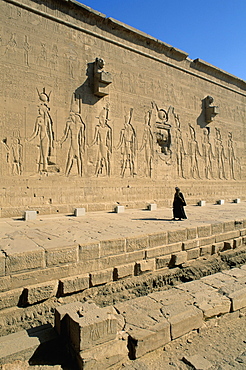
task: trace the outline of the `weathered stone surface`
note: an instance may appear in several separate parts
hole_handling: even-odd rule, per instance
[[[182,243],[182,248],[187,251],[187,250],[195,248],[199,247],[198,246],[198,240],[196,239],[192,240],[188,240]]]
[[[149,236],[145,235],[144,236],[130,237],[126,239],[126,252],[131,252],[143,249],[147,249],[149,245],[148,241],[148,237]]]
[[[5,254],[1,251],[0,252],[0,277],[5,275],[5,262],[6,258]]]
[[[154,258],[152,259],[144,260],[136,262],[135,267],[135,275],[139,275],[146,272],[150,271],[154,271],[155,269],[155,260]]]
[[[214,243],[212,246],[212,254],[218,253],[223,250],[224,246],[224,242],[220,242],[218,243]]]
[[[224,243],[223,251],[224,251],[228,250],[233,249],[233,240],[229,240],[225,242]]]
[[[2,309],[10,307],[17,306],[19,302],[19,300],[23,290],[21,289],[14,289],[12,290],[0,293],[0,309]]]
[[[126,246],[126,242],[124,238],[118,238],[120,239],[116,239],[110,240],[100,241],[100,257],[104,257],[106,256],[120,254],[125,252]]]
[[[238,238],[233,240],[233,248],[237,248],[241,246],[242,244],[242,238],[240,237]]]
[[[210,245],[214,243],[215,241],[215,237],[213,236],[208,236],[210,237],[206,237],[198,239],[198,246],[201,246],[199,247]]]
[[[188,241],[190,239],[195,239],[197,236],[197,228],[195,227],[190,227],[188,228],[187,229],[187,237]]]
[[[91,273],[90,276],[90,284],[91,286],[95,286],[105,284],[111,281],[113,281],[113,269],[105,269],[107,270],[96,271]]]
[[[232,221],[227,221],[223,223],[223,226],[224,232],[227,232],[235,230],[235,222],[231,220]]]
[[[120,207],[119,205],[115,207],[115,212],[118,213],[124,213],[125,211],[125,207],[121,205]]]
[[[215,240],[216,244],[218,242],[225,241],[227,240],[236,238],[240,236],[240,232],[239,230],[235,230],[233,231],[225,232],[221,234],[215,236]]]
[[[157,210],[157,204],[153,203],[149,204],[148,204],[147,208],[150,212],[151,211]]]
[[[200,248],[197,248],[193,249],[187,250],[187,260],[195,259],[200,257]]]
[[[181,251],[182,247],[182,243],[181,242],[177,242],[179,243],[170,244],[163,246],[150,249],[146,250],[146,257],[149,258],[157,257],[171,254],[177,252]]]
[[[185,242],[183,241],[187,240],[187,229],[178,229],[180,230],[168,231],[168,244],[170,244],[180,242]]]
[[[116,266],[114,269],[114,273],[113,274],[114,276],[114,280],[116,280],[124,278],[129,276],[133,276],[134,275],[134,271],[135,263],[131,263],[129,264],[125,264],[120,266]]]
[[[37,212],[35,211],[25,211],[24,213],[24,217],[25,221],[29,221],[36,220],[37,216]]]
[[[213,365],[205,358],[202,356],[198,354],[196,354],[192,356],[187,356],[187,355],[183,357],[183,361],[189,365],[195,370],[207,370],[211,369]]]
[[[93,369],[104,370],[110,368],[119,364],[119,365],[127,359],[128,355],[127,340],[122,339],[120,340],[113,340],[109,342],[98,345],[88,350],[81,351],[78,356],[78,358],[80,369],[87,370],[95,370]]]
[[[246,288],[242,288],[244,289],[239,289],[234,291],[234,292],[228,294],[228,298],[230,299],[232,304],[231,305],[231,310],[234,311],[238,310],[244,307],[246,307]]]
[[[81,291],[85,289],[89,288],[89,274],[83,274],[85,275],[74,276],[61,279],[60,280],[60,284],[61,294],[63,295],[75,292]]]
[[[68,247],[59,248],[55,248],[49,247],[51,248],[46,249],[46,260],[47,266],[55,266],[70,263],[74,263],[78,262],[78,246],[70,246]]]
[[[100,255],[99,248],[100,250],[99,242],[95,243],[81,244],[79,246],[79,260],[81,261],[85,261],[93,259],[98,259]]]
[[[167,233],[165,232],[160,233],[150,234],[148,238],[149,238],[149,248],[153,248],[161,246],[165,246],[167,243]]]
[[[200,247],[200,255],[202,256],[211,255],[212,253],[212,245],[210,245],[206,246]]]
[[[75,208],[74,213],[75,217],[79,217],[84,216],[86,212],[85,208]]]
[[[186,251],[182,251],[174,254],[172,254],[171,259],[171,263],[173,266],[177,266],[182,264],[186,262],[187,260],[187,253]]]
[[[203,226],[198,226],[197,229],[197,233],[199,238],[201,238],[206,237],[211,235],[211,225],[201,225]]]
[[[39,302],[40,302],[49,298],[56,296],[58,288],[58,281],[57,280],[38,284],[25,287],[25,289],[27,296],[27,303],[29,304],[33,304]]]
[[[60,334],[64,336],[70,335],[69,334],[69,329],[67,321],[66,323],[62,322],[67,314],[69,316],[76,312],[83,308],[82,307],[82,303],[80,301],[76,301],[65,305],[57,306],[55,310],[55,329],[60,336]],[[95,303],[93,307],[96,307]]]
[[[221,234],[224,230],[222,221],[221,223],[212,223],[211,226],[211,233],[212,235]]]
[[[156,269],[160,269],[168,267],[170,263],[171,259],[171,255],[167,255],[165,256],[164,256],[156,258]]]

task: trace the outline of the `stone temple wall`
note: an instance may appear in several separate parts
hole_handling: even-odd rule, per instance
[[[246,198],[246,82],[219,69],[199,59],[191,60],[186,53],[78,3],[64,0],[2,0],[0,9],[2,22],[0,30],[1,81],[0,120],[0,183],[1,217],[21,216],[26,209],[34,209],[41,213],[70,212],[76,207],[84,207],[88,210],[112,210],[117,203],[131,207],[142,207],[153,200],[160,206],[171,204],[174,186],[180,185],[189,203],[194,203],[201,199],[213,202],[217,199]]]

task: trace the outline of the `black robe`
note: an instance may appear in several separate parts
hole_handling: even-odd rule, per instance
[[[186,204],[183,194],[181,192],[179,193],[175,193],[174,197],[173,206],[173,218],[183,219],[187,219],[187,217],[185,213],[184,208],[183,208]]]

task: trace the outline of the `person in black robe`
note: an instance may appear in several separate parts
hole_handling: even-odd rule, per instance
[[[184,206],[186,206],[186,203],[183,195],[178,187],[175,188],[176,191],[174,196],[173,207],[173,220],[176,220],[177,217],[180,222],[181,220],[182,219],[187,219],[187,217],[184,210]]]

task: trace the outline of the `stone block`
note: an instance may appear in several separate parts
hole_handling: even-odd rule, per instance
[[[212,245],[210,245],[206,246],[200,247],[200,256],[202,256],[211,255],[212,253]]]
[[[37,211],[25,211],[24,214],[24,220],[27,221],[36,220],[37,216]]]
[[[186,251],[182,251],[171,255],[171,260],[170,264],[173,266],[178,266],[186,262],[187,262],[187,253]]]
[[[246,288],[244,288],[233,292],[229,294],[228,293],[228,297],[231,301],[231,311],[236,311],[242,308],[246,307]]]
[[[100,247],[99,242],[94,242],[96,243],[92,243],[80,244],[79,247],[79,261],[85,261],[97,259],[100,257]]]
[[[184,356],[182,360],[192,368],[192,369],[197,370],[207,370],[211,369],[213,365],[205,358],[199,354],[196,354],[192,356]]]
[[[118,365],[119,366],[128,359],[128,355],[127,340],[122,339],[120,340],[115,340],[95,346],[95,347],[88,350],[81,351],[77,356],[77,358],[79,369],[88,370],[102,370],[114,367]]]
[[[216,204],[221,205],[222,205],[226,202],[222,199],[220,199],[216,201]]]
[[[201,238],[206,237],[211,235],[211,225],[201,225],[203,226],[198,226],[197,228],[197,232],[198,238]]]
[[[5,275],[5,264],[6,256],[1,250],[0,252],[0,277]]]
[[[212,254],[214,254],[218,253],[223,250],[224,246],[224,242],[220,242],[218,243],[214,243],[212,246]]]
[[[148,204],[147,208],[150,212],[151,211],[157,210],[157,204],[153,203],[149,204]]]
[[[135,263],[129,263],[131,264],[126,264],[119,266],[117,266],[115,267],[113,272],[114,280],[118,280],[127,277],[132,276],[134,275],[134,271]]]
[[[156,258],[156,269],[160,269],[168,267],[170,263],[171,259],[171,255],[167,255],[165,256],[164,256]]]
[[[103,343],[109,342],[116,339],[118,327],[117,328],[118,322],[116,318],[117,314],[113,307],[100,308],[93,304],[88,303],[84,303],[80,309],[72,312],[68,314],[68,331],[69,339],[72,345],[76,352],[87,350],[97,346]]]
[[[84,274],[82,275],[74,276],[61,279],[60,280],[60,292],[63,296],[64,295],[85,290],[85,289],[89,288],[89,274]]]
[[[169,306],[163,310],[164,315],[168,320],[171,326],[171,336],[172,340],[173,340],[195,329],[200,328],[203,324],[203,312],[197,308],[191,305],[185,307],[179,302],[176,304],[180,305],[180,313],[173,313],[173,305]]]
[[[73,315],[74,312],[77,312],[82,309],[82,302],[78,301],[64,305],[58,306],[56,306],[55,311],[55,329],[59,335],[61,335],[64,337],[68,337],[69,333],[69,326],[68,322],[64,322],[65,315],[66,316]]]
[[[238,238],[233,240],[233,247],[234,249],[241,246],[242,244],[242,238],[240,237]]]
[[[167,233],[165,232],[161,232],[163,233],[159,233],[151,234],[148,236],[149,240],[149,248],[152,248],[161,246],[165,246],[167,243]]]
[[[52,297],[54,297],[57,295],[58,287],[58,280],[53,280],[55,281],[51,281],[37,284],[25,287],[23,294],[25,300],[27,301],[22,303],[27,303],[31,305],[35,303],[43,301]]]
[[[177,229],[179,230],[168,231],[168,244],[171,244],[179,242],[185,242],[183,241],[187,240],[187,229]]]
[[[244,220],[242,219],[240,220],[236,220],[234,221],[234,225],[235,229],[239,229],[239,230],[244,228]]]
[[[130,358],[136,359],[141,357],[147,353],[155,350],[163,346],[171,341],[170,332],[170,325],[167,321],[163,321],[148,329],[145,329],[133,327],[128,330],[130,348]]]
[[[17,306],[19,302],[23,289],[21,288],[19,289],[15,289],[8,291],[7,291],[0,293],[0,310],[5,308]]]
[[[227,222],[223,222],[223,226],[224,232],[227,232],[235,230],[235,222],[233,221],[225,221]]]
[[[223,287],[228,286],[234,285],[236,283],[236,279],[233,277],[224,273],[220,272],[215,274],[201,278],[201,281],[208,285],[209,285],[217,289],[223,289]]]
[[[100,257],[103,257],[112,255],[121,254],[126,252],[126,243],[125,238],[120,238],[118,239],[114,239],[110,240],[100,241]]]
[[[240,232],[240,236],[246,236],[246,229],[244,228],[245,229],[241,229]]]
[[[46,249],[46,262],[48,267],[51,266],[57,266],[62,264],[73,263],[77,263],[79,259],[78,252],[79,248],[75,245],[76,246],[71,246],[58,248],[54,248],[50,247],[51,248]]]
[[[241,202],[240,198],[237,198],[233,200],[233,203],[240,203]]]
[[[168,255],[173,253],[178,252],[182,250],[182,242],[177,242],[179,243],[170,244],[168,245],[155,248],[149,249],[146,250],[146,258],[160,257],[161,256]]]
[[[215,236],[211,236],[207,237],[201,238],[197,240],[198,244],[198,246],[202,247],[203,246],[210,245],[215,243]]]
[[[220,223],[211,224],[211,234],[213,235],[220,234],[224,231],[223,224],[222,222]]]
[[[196,248],[188,250],[187,251],[187,259],[188,261],[192,259],[195,259],[200,257],[200,248]]]
[[[233,240],[229,240],[225,242],[224,243],[223,251],[224,251],[228,250],[233,249]]]
[[[115,213],[124,213],[125,209],[125,208],[126,207],[122,206],[119,205],[115,207]]]
[[[144,260],[136,262],[135,267],[135,275],[137,276],[150,271],[154,271],[155,269],[155,260],[154,258],[152,259]]]
[[[126,239],[126,252],[132,252],[137,250],[146,249],[149,247],[148,238],[148,237],[149,236],[146,235],[142,236],[130,237]]]
[[[185,250],[193,249],[198,247],[198,240],[196,239],[192,240],[188,240],[182,243],[182,249]]]
[[[198,201],[197,205],[200,206],[205,206],[206,205],[206,201],[205,200],[202,200]]]
[[[187,228],[187,238],[188,240],[192,239],[196,239],[197,237],[197,228],[195,227],[191,228]]]
[[[125,258],[126,256],[125,261],[125,263],[129,263],[138,261],[139,260],[143,259],[147,256],[145,256],[145,252],[144,250],[140,250],[138,251],[127,253],[126,252]]]
[[[74,212],[74,216],[77,217],[84,216],[86,212],[85,208],[75,208]]]
[[[44,251],[40,248],[39,250],[30,251],[14,253],[12,254],[8,254],[6,260],[6,275],[9,275],[15,273],[21,272],[27,270],[43,268],[45,267],[45,255]]]
[[[221,234],[215,235],[215,240],[216,244],[218,242],[225,241],[227,240],[236,238],[240,236],[240,231],[238,230],[233,230],[235,231],[224,232]],[[234,223],[233,224],[234,226]]]
[[[113,281],[113,270],[111,267],[110,269],[106,269],[101,271],[97,271],[90,273],[90,286],[95,286],[105,284],[109,282]]]

